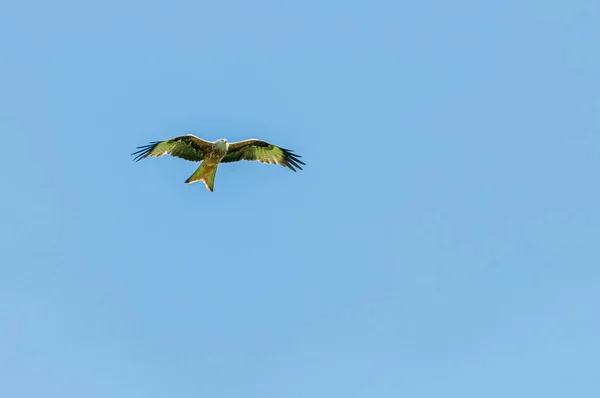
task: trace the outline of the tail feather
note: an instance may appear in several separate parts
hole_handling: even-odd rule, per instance
[[[199,181],[204,182],[205,186],[209,191],[213,192],[215,176],[217,170],[218,164],[208,164],[204,161],[200,166],[184,183],[189,184]]]

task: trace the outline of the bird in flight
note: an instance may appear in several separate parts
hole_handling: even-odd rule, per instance
[[[136,148],[140,150],[130,154],[135,156],[135,161],[150,157],[159,157],[166,154],[194,162],[202,162],[195,172],[185,181],[186,185],[202,180],[208,190],[213,192],[215,175],[219,164],[244,160],[251,161],[257,161],[261,163],[277,164],[288,168],[295,172],[297,168],[302,170],[300,164],[305,165],[299,158],[302,156],[294,154],[292,150],[285,149],[261,140],[253,139],[230,143],[225,139],[220,139],[213,142],[203,140],[191,134],[187,134],[162,141],[156,141]]]

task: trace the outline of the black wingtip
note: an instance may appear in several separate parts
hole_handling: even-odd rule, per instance
[[[153,142],[150,142],[149,144],[137,147],[136,149],[140,149],[139,150],[129,155],[133,156],[138,155],[134,157],[133,161],[137,162],[147,156],[160,142],[161,141],[157,141]]]
[[[294,152],[295,151],[289,149],[281,148],[284,154],[284,158],[286,163],[286,167],[290,169],[295,172],[298,171],[295,169],[303,170],[303,168],[299,164],[306,165],[302,160],[298,159],[303,157],[292,152]]]

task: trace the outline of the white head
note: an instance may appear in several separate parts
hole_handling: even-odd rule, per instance
[[[225,139],[219,139],[214,142],[214,145],[217,147],[222,147],[227,145],[227,140]]]

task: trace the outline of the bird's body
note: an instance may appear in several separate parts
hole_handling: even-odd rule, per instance
[[[302,170],[300,156],[292,153],[293,151],[282,148],[257,139],[252,139],[229,144],[224,138],[213,142],[203,140],[193,135],[189,134],[162,141],[153,142],[148,145],[138,147],[138,151],[131,155],[137,155],[134,160],[138,161],[148,157],[159,157],[167,154],[181,158],[189,161],[202,162],[198,169],[184,182],[188,184],[203,180],[207,189],[212,192],[214,188],[214,180],[219,163],[235,162],[240,160],[257,161],[264,163],[278,164],[289,168],[294,172],[297,168]]]
[[[229,144],[225,139],[221,139],[214,142],[211,147],[205,155],[204,162],[212,163],[216,164],[220,163],[223,158],[227,153]]]

